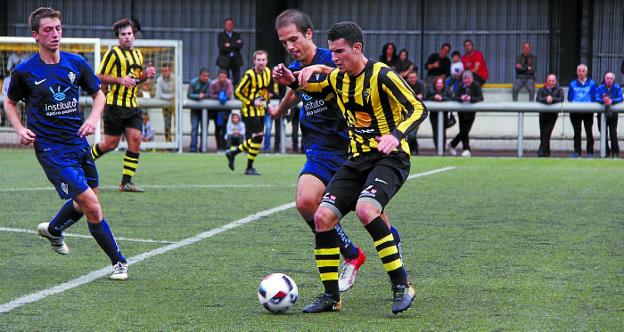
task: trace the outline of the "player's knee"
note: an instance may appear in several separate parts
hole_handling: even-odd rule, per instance
[[[331,230],[335,225],[338,221],[336,216],[332,210],[325,208],[319,208],[314,215],[315,226],[317,231],[320,232]]]
[[[381,210],[377,207],[372,204],[365,202],[358,202],[356,206],[356,214],[359,220],[365,225],[369,223],[376,218],[381,215]]]
[[[318,208],[318,198],[314,199],[312,197],[306,196],[298,196],[296,199],[296,206],[300,214],[313,216]]]

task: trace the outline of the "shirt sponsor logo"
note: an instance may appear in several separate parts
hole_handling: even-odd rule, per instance
[[[66,98],[66,94],[65,93],[72,87],[68,87],[62,91],[61,92],[62,86],[61,88],[60,84],[55,92],[51,86],[49,89],[52,94],[53,99],[57,101],[62,101]]]

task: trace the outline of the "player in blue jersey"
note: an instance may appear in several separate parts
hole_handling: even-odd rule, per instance
[[[303,104],[300,114],[300,124],[302,132],[302,143],[307,159],[301,171],[297,184],[296,203],[299,212],[314,233],[314,214],[319,206],[324,191],[332,177],[348,158],[349,137],[345,120],[335,101],[312,98],[307,94],[289,89],[279,106],[270,113],[274,117],[284,116],[287,111],[301,100]],[[284,47],[294,59],[288,68],[293,71],[297,71],[307,66],[319,64],[335,67],[331,53],[328,49],[317,47],[312,39],[313,29],[311,20],[307,14],[297,10],[289,9],[280,14],[276,19],[276,28],[279,39]],[[352,243],[338,223],[335,227],[341,240],[340,251],[345,260],[339,279],[339,289],[342,293],[352,287],[358,270],[366,259],[364,252]],[[398,233],[394,227],[390,226],[395,238],[399,239]]]
[[[49,241],[54,251],[60,254],[68,254],[69,250],[64,240],[63,231],[86,215],[89,230],[93,237],[108,256],[113,264],[113,272],[109,278],[116,280],[124,280],[128,278],[128,264],[118,247],[114,237],[103,215],[98,198],[98,173],[90,152],[90,147],[85,137],[94,133],[105,104],[105,97],[100,88],[100,82],[87,62],[79,55],[60,51],[62,32],[61,13],[51,8],[41,8],[34,11],[28,18],[33,37],[38,45],[38,52],[25,62],[17,66],[13,73],[4,107],[21,143],[25,145],[33,144],[36,156],[50,182],[52,183],[61,198],[67,200],[56,216],[49,222],[38,224],[37,233]],[[93,97],[92,112],[86,120],[79,108],[78,101],[81,88]],[[16,106],[19,101],[25,101],[28,120],[27,128],[21,124]]]

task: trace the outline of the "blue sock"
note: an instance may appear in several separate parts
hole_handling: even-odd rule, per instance
[[[60,236],[64,230],[68,228],[80,219],[83,215],[83,213],[76,210],[73,205],[73,200],[70,199],[64,204],[55,217],[49,222],[48,230],[52,236]]]
[[[118,262],[126,263],[126,259],[122,254],[118,247],[110,228],[105,219],[101,219],[103,220],[98,224],[88,223],[90,233],[99,245],[109,257],[111,260],[112,264],[116,264]]]
[[[335,224],[335,228],[340,240],[340,251],[345,259],[354,259],[359,256],[359,252],[357,248],[351,241],[342,228],[340,224]]]
[[[392,234],[394,238],[396,245],[397,246],[400,259],[403,261],[402,248],[402,244],[398,231],[395,227],[391,225],[390,227],[390,231]],[[405,267],[403,264],[403,273],[407,280],[407,270],[406,272]]]

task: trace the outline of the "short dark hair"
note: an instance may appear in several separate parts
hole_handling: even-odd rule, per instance
[[[451,54],[451,58],[457,55],[457,56],[461,57],[461,53],[457,51],[453,51]]]
[[[275,23],[275,30],[291,24],[295,25],[298,31],[304,34],[306,33],[308,29],[312,30],[313,26],[312,22],[309,16],[303,12],[295,9],[288,9],[277,16]]]
[[[31,31],[38,32],[40,25],[41,19],[46,18],[56,18],[61,19],[61,11],[53,9],[49,7],[40,7],[32,12],[29,17],[29,24]]]
[[[161,68],[166,68],[164,67],[168,68],[171,68],[171,65],[169,63],[165,62],[161,64]]]
[[[218,75],[223,74],[228,75],[228,70],[225,69],[221,69],[218,71]]]
[[[328,41],[335,41],[339,39],[344,39],[352,46],[356,43],[360,42],[363,46],[363,33],[360,27],[355,22],[349,21],[345,21],[336,23],[331,26],[328,32]]]
[[[235,23],[234,19],[231,17],[226,17],[228,18],[224,19],[223,23],[224,23],[228,21],[233,21],[231,22]]]
[[[199,73],[200,75],[205,72],[208,73],[209,73],[209,70],[207,68],[203,67],[199,70]]]
[[[474,44],[472,40],[470,39],[466,39],[463,43],[464,46],[466,43],[470,43],[473,47],[474,45]]]
[[[447,42],[446,42],[442,44],[441,48],[448,47],[449,51],[452,49],[451,44]]]
[[[113,23],[112,28],[117,38],[119,35],[120,30],[129,26],[132,28],[133,33],[137,33],[136,27],[133,21],[127,18],[123,18]]]

